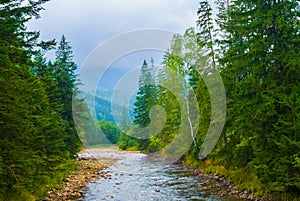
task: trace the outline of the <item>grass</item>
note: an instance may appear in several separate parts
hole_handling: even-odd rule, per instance
[[[227,169],[223,166],[221,161],[215,161],[212,159],[208,159],[204,161],[201,161],[193,158],[189,156],[188,155],[185,159],[184,164],[188,166],[193,168],[197,168],[201,169],[204,173],[209,174],[216,174],[220,176],[223,176],[236,185],[237,185],[238,190],[242,190],[241,191],[245,190],[249,192],[253,192],[254,195],[258,197],[262,197],[264,195],[263,186],[259,179],[254,173],[249,170],[240,169],[236,168],[237,169],[229,170]]]
[[[196,169],[199,168],[201,162],[200,160],[196,160],[193,158],[191,158],[193,157],[189,155],[185,157],[184,164],[185,165],[192,168]]]

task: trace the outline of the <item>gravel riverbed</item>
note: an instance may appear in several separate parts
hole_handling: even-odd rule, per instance
[[[112,180],[112,174],[117,175],[117,172],[114,173],[110,171],[107,171],[107,168],[119,164],[118,160],[120,160],[123,165],[121,157],[116,157],[121,153],[127,153],[120,150],[115,146],[111,147],[107,147],[94,149],[90,149],[82,151],[79,155],[79,159],[80,160],[76,161],[77,165],[77,170],[73,172],[73,174],[63,180],[63,185],[58,189],[53,189],[47,193],[46,197],[42,200],[49,201],[68,201],[83,200],[80,198],[84,198],[89,189],[88,184],[98,183],[97,182],[100,178],[105,179]],[[235,200],[238,200],[265,201],[269,200],[255,197],[250,193],[245,191],[241,191],[237,190],[236,186],[229,182],[226,178],[216,175],[208,175],[199,170],[193,170],[186,167],[182,166],[183,170],[188,169],[196,175],[201,178],[202,178],[202,182],[199,182],[198,187],[198,191],[209,192],[220,197],[227,196],[232,196],[238,198],[240,198]],[[103,154],[98,154],[101,152]]]
[[[91,151],[89,150],[85,150],[78,155],[80,156],[78,161],[76,161],[77,165],[77,170],[72,173],[69,177],[63,179],[63,185],[58,189],[53,189],[48,192],[46,196],[43,200],[46,201],[71,201],[78,200],[82,197],[87,190],[87,183],[95,181],[101,177],[106,178],[110,176],[105,172],[100,171],[114,164],[118,159],[114,158],[102,158],[88,157],[83,153]],[[97,149],[93,149],[92,151],[97,151]]]

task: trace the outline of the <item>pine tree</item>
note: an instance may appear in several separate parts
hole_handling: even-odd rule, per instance
[[[21,1],[6,1],[1,3],[0,12],[0,39],[0,127],[1,133],[0,150],[0,200],[32,200],[39,197],[42,197],[44,192],[61,177],[61,172],[65,170],[65,166],[68,162],[69,155],[64,151],[66,149],[63,137],[64,125],[61,124],[58,114],[51,109],[45,87],[38,75],[31,72],[33,63],[31,60],[32,52],[32,48],[36,45],[35,41],[38,36],[38,32],[27,32],[24,23],[32,17],[38,17],[38,12],[42,9],[41,4],[46,1],[32,1],[25,3]]]
[[[150,123],[149,110],[157,103],[157,99],[156,88],[154,78],[154,72],[153,65],[149,67],[145,59],[144,61],[141,70],[139,81],[139,89],[136,96],[136,100],[134,104],[135,108],[134,109],[134,122],[135,126],[142,128],[143,128],[147,127]],[[148,145],[148,141],[146,136],[151,136],[151,133],[147,133],[147,132],[140,133],[139,129],[137,129],[134,133],[138,138],[140,137],[139,143],[140,149],[144,150],[146,149]],[[145,138],[147,139],[142,139]]]
[[[198,18],[197,22],[197,26],[199,29],[198,38],[198,42],[203,49],[205,49],[207,53],[206,53],[209,57],[207,58],[211,58],[211,62],[210,64],[214,69],[216,65],[215,53],[216,55],[214,48],[215,43],[214,36],[215,32],[213,23],[212,10],[211,6],[207,0],[203,0],[205,1],[200,1],[200,4],[197,12]]]
[[[228,102],[228,118],[226,128],[230,141],[224,150],[230,151],[227,156],[228,165],[243,168],[250,167],[264,185],[265,190],[272,191],[299,191],[299,167],[295,166],[296,160],[300,152],[300,146],[298,137],[299,131],[299,80],[300,74],[299,47],[299,3],[295,1],[279,1],[275,0],[263,1],[254,1],[250,0],[244,1],[237,0],[231,3],[228,13],[228,20],[224,27],[231,36],[221,41],[229,47],[220,61],[225,67],[222,71],[227,90]]]
[[[44,42],[40,45],[43,49],[43,51],[36,51],[35,56],[35,61],[34,65],[32,69],[33,73],[39,77],[45,84],[46,89],[50,103],[51,108],[58,113],[61,119],[60,120],[63,124],[65,129],[64,134],[64,138],[71,156],[75,156],[78,151],[80,147],[80,140],[76,130],[73,118],[72,103],[72,97],[76,98],[77,88],[77,75],[74,73],[77,68],[76,62],[72,61],[73,55],[71,47],[69,43],[63,35],[56,51],[56,57],[54,63],[50,62],[51,61],[47,62],[43,55],[48,49],[53,49],[53,45],[55,45],[55,41]],[[79,100],[73,100],[76,101],[81,101]]]
[[[73,118],[72,109],[72,100],[73,96],[76,97],[75,94],[76,94],[77,76],[75,73],[77,66],[73,59],[73,55],[71,47],[69,43],[66,39],[64,35],[63,35],[59,43],[59,45],[56,51],[56,57],[54,62],[51,68],[53,74],[53,78],[57,85],[53,90],[52,94],[55,94],[53,101],[62,106],[62,108],[58,112],[62,118],[65,122],[67,136],[65,141],[66,141],[68,148],[72,156],[76,155],[80,147],[80,140],[77,134]]]
[[[147,62],[144,60],[143,64],[141,68],[141,72],[139,80],[139,89],[137,93],[134,111],[135,116],[134,119],[134,124],[140,127],[145,127],[150,123],[149,112],[150,108],[156,103],[156,99],[153,88],[154,85],[153,70],[152,68],[148,66]]]
[[[11,1],[13,0],[1,1],[0,12],[0,124],[1,136],[0,147],[0,200],[34,200],[43,197],[45,191],[49,190],[50,186],[56,185],[60,180],[63,174],[72,167],[69,158],[69,153],[64,142],[65,136],[65,126],[58,113],[54,104],[49,101],[49,97],[47,81],[49,73],[47,64],[41,53],[36,53],[36,60],[32,62],[33,48],[38,46],[36,40],[38,36],[38,32],[27,32],[25,25],[26,22],[33,17],[39,17],[39,13],[45,0],[35,1]],[[48,46],[51,42],[43,44]]]

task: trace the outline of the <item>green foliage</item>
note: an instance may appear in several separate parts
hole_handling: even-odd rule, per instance
[[[121,131],[117,126],[110,122],[100,121],[99,121],[98,125],[99,125],[101,130],[102,130],[103,133],[111,144],[117,144],[117,143],[119,140]]]
[[[43,53],[55,45],[54,41],[39,43],[44,51],[32,51],[35,47],[40,46],[35,42],[38,37],[38,32],[27,32],[24,23],[33,17],[37,17],[42,5],[47,0],[33,1],[18,1],[9,0],[1,2],[0,13],[0,107],[0,135],[1,139],[0,144],[0,200],[35,200],[43,197],[45,192],[51,188],[60,184],[62,178],[68,174],[75,168],[70,156],[74,154],[76,150],[67,145],[70,134],[69,130],[75,129],[73,124],[71,118],[65,118],[72,116],[71,106],[69,102],[70,98],[64,99],[65,102],[59,102],[56,97],[58,91],[59,83],[54,77],[58,76],[58,72],[53,71],[52,64],[44,58]],[[69,93],[71,97],[76,85],[71,84]],[[69,110],[62,110],[63,106]]]
[[[120,128],[122,129],[122,131],[126,133],[130,128],[131,130],[132,124],[130,118],[128,115],[128,113],[125,106],[124,108],[123,106],[121,116]]]
[[[134,112],[135,115],[134,120],[135,125],[139,126],[140,127],[146,127],[150,123],[149,112],[152,106],[154,106],[157,101],[155,95],[156,95],[155,91],[156,89],[154,85],[154,76],[153,78],[154,71],[153,66],[149,67],[146,61],[144,60],[141,70],[141,73],[139,81],[139,89],[136,96],[136,102],[133,104],[135,105]]]
[[[138,146],[139,146],[137,139],[136,139],[132,137],[129,136],[134,132],[131,128],[131,130],[129,130],[125,133],[121,132],[118,144],[120,149],[125,150],[139,150]]]
[[[215,66],[215,57],[214,42],[215,44],[214,35],[214,29],[212,13],[212,9],[210,3],[206,0],[202,1],[200,1],[200,4],[197,13],[198,17],[197,24],[199,31],[197,41],[201,47],[205,50],[205,55],[208,55],[212,60],[212,64],[214,68]]]
[[[110,142],[117,143],[121,149],[155,152],[165,147],[175,139],[180,128],[193,137],[193,145],[185,155],[185,164],[195,168],[201,167],[205,172],[226,176],[238,185],[239,189],[251,191],[260,196],[270,192],[276,199],[287,200],[299,196],[300,186],[300,81],[300,45],[300,19],[299,1],[293,0],[276,1],[272,0],[259,1],[247,0],[217,0],[217,28],[213,22],[212,7],[207,0],[200,1],[198,12],[197,29],[188,29],[183,36],[175,35],[169,51],[164,57],[163,68],[157,73],[145,60],[142,66],[134,112],[135,127],[130,127],[129,119],[123,110],[121,125],[124,133],[111,123],[103,122],[95,123],[83,99],[75,100],[74,108],[80,113],[73,120],[72,109],[72,99],[78,95],[76,69],[70,44],[63,35],[57,47],[55,62],[46,61],[44,54],[55,47],[55,40],[37,43],[38,32],[26,32],[25,23],[33,17],[37,17],[42,5],[47,0],[31,1],[21,1],[7,0],[1,1],[0,14],[0,136],[0,200],[34,200],[41,197],[49,188],[58,185],[63,177],[74,168],[72,159],[81,147],[79,138],[87,145],[105,144],[103,135],[98,136],[99,125]],[[203,79],[210,75],[211,66],[221,73],[226,90],[228,107],[226,123],[222,138],[216,148],[205,161],[198,160],[199,151],[207,133],[211,119],[210,94]],[[134,138],[137,127],[145,128],[151,124],[149,113],[151,108],[157,104],[163,107],[166,113],[166,122],[160,133],[150,131],[149,139],[138,139]],[[183,127],[194,114],[188,112],[195,110],[196,106],[190,105],[187,98],[194,92],[200,109],[198,130],[192,125]],[[161,85],[167,80],[173,82],[176,89],[186,100],[187,113],[183,113],[175,94]],[[161,114],[155,114],[158,119],[162,119]],[[183,77],[185,81],[179,81],[178,77]]]
[[[149,152],[154,152],[160,150],[162,146],[162,143],[160,138],[153,136],[152,135],[149,139],[149,144],[148,148]]]
[[[101,131],[97,122],[92,115],[84,99],[77,98],[73,101],[74,121],[78,135],[82,143],[85,147],[92,147],[96,145],[106,144],[110,144],[110,143],[105,137]]]
[[[138,110],[134,111],[140,119],[134,123],[138,126],[147,126],[149,122],[148,111],[155,104],[159,104],[166,110],[167,120],[162,132],[143,141],[143,147],[138,140],[125,137],[132,147],[138,147],[150,152],[154,152],[164,147],[174,139],[182,121],[179,105],[174,94],[159,85],[167,78],[173,79],[168,73],[170,69],[187,78],[193,89],[183,88],[181,92],[186,95],[193,91],[197,98],[200,111],[199,120],[199,127],[197,133],[193,133],[194,145],[185,156],[185,163],[190,166],[204,168],[206,172],[215,173],[226,176],[239,186],[241,190],[247,190],[253,192],[257,195],[283,195],[275,198],[286,199],[291,195],[299,196],[300,186],[300,164],[299,160],[300,146],[299,136],[300,132],[300,88],[299,84],[300,70],[300,45],[299,1],[272,1],[234,0],[236,1],[216,0],[219,13],[217,13],[218,28],[214,26],[211,6],[208,1],[200,1],[198,12],[198,33],[193,29],[188,29],[183,37],[175,35],[169,51],[165,56],[164,61],[165,69],[160,70],[157,76],[156,90],[140,90],[136,103]],[[210,93],[216,93],[208,90],[203,79],[209,76],[211,67],[216,69],[221,73],[227,94],[227,116],[222,138],[216,148],[205,161],[198,161],[199,150],[207,133],[211,119]],[[146,98],[152,94],[156,94],[157,99],[147,103]],[[176,83],[180,86],[187,86],[182,83]],[[127,143],[122,143],[122,147],[126,147]]]
[[[222,44],[227,44],[228,48],[220,62],[226,67],[222,71],[227,90],[228,104],[229,102],[226,130],[229,142],[224,149],[225,157],[229,159],[227,166],[243,168],[249,167],[263,184],[263,188],[268,191],[294,191],[299,188],[299,168],[293,166],[294,157],[300,150],[298,135],[299,131],[299,104],[297,104],[300,95],[299,90],[299,83],[300,71],[299,52],[299,19],[299,8],[296,1],[282,1],[278,2],[270,1],[259,2],[247,1],[234,1],[229,8],[226,30],[232,36]]]
[[[201,162],[192,156],[190,155],[188,155],[185,157],[184,164],[185,165],[189,167],[196,169],[199,168]]]
[[[63,35],[56,51],[56,56],[55,61],[52,65],[51,68],[54,76],[53,77],[54,81],[56,81],[57,85],[52,94],[55,94],[53,101],[58,103],[58,104],[62,105],[62,110],[58,111],[58,112],[65,122],[67,135],[65,141],[70,152],[72,156],[76,155],[80,148],[81,144],[75,128],[72,111],[72,99],[76,93],[77,77],[78,76],[74,73],[77,68],[76,62],[72,61],[73,55],[71,47],[69,43],[66,39],[64,35]]]

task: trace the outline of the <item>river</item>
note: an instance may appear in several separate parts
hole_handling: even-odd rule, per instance
[[[208,183],[207,178],[203,178],[184,168],[180,165],[176,164],[167,165],[161,162],[157,162],[149,161],[146,154],[138,153],[107,150],[95,151],[85,153],[94,157],[101,157],[118,158],[120,159],[112,166],[102,171],[104,171],[109,175],[108,178],[101,178],[88,184],[88,190],[85,195],[81,200],[86,201],[110,200],[113,201],[187,201],[185,200],[194,201],[198,200],[205,201],[238,201],[242,200],[234,197],[219,197],[208,190],[199,190],[199,183]]]

